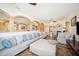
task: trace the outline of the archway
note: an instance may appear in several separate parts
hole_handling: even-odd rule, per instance
[[[0,32],[8,32],[9,30],[9,19],[11,16],[5,11],[1,9],[0,10]]]
[[[32,27],[33,27],[33,31],[34,30],[44,31],[44,23],[39,21],[34,21]]]
[[[14,27],[13,25],[14,28],[14,31],[29,31],[30,29],[30,27],[31,21],[27,18],[23,16],[15,16],[11,18],[13,20],[14,24],[13,23]]]
[[[44,31],[44,23],[40,23],[41,29],[41,31]]]

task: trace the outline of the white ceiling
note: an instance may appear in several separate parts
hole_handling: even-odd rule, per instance
[[[32,17],[37,19],[40,20],[47,22],[51,20],[51,19],[54,20],[61,20],[67,17],[71,14],[77,11],[78,9],[79,11],[79,4],[77,3],[37,3],[37,5],[35,6],[33,6],[29,4],[23,3],[25,4],[21,3],[16,3],[18,4],[13,3],[11,4],[0,4],[0,8],[2,9],[6,9],[9,13],[10,12],[13,14],[17,14],[15,15],[20,14],[31,16],[32,16]],[[2,7],[1,8],[1,6],[2,6]],[[4,7],[6,8],[3,8]],[[8,11],[8,10],[9,10],[10,11]]]

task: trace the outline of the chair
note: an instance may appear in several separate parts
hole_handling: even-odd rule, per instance
[[[70,33],[66,32],[63,33],[63,32],[59,33],[58,34],[57,41],[62,44],[66,44],[66,40],[68,39],[72,39],[72,37]]]

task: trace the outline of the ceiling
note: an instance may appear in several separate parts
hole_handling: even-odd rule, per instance
[[[38,20],[47,22],[51,20],[61,20],[68,17],[69,15],[79,10],[79,3],[37,3],[36,6],[31,5],[27,3],[13,3],[5,4],[7,3],[3,4],[0,4],[0,9],[3,9],[8,11],[9,12],[11,13],[9,14],[20,15],[27,15],[37,19]]]

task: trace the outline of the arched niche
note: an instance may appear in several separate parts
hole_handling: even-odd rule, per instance
[[[12,17],[12,20],[15,20],[13,21],[14,23],[14,31],[25,31],[30,30],[30,25],[31,23],[30,19],[27,18],[23,16],[16,16]]]
[[[0,32],[8,32],[9,30],[9,19],[11,16],[5,11],[1,9],[0,10]]]
[[[44,31],[44,23],[40,23],[41,29],[41,31]]]
[[[34,30],[40,30],[40,23],[37,21],[33,21],[32,28]]]
[[[44,23],[39,21],[34,21],[32,27],[33,27],[33,31],[34,30],[44,31]]]

